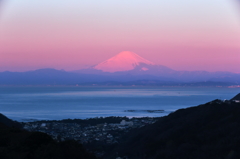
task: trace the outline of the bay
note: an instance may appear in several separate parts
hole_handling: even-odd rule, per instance
[[[81,119],[99,117],[116,116],[139,117],[156,117],[168,115],[169,113],[177,110],[183,108],[200,105],[215,99],[230,99],[240,92],[240,88],[214,87],[83,87],[61,86],[31,86],[13,87],[2,86],[0,89],[0,113],[1,113],[14,120],[20,121],[39,120],[55,120],[80,118]],[[145,111],[148,110],[165,110],[162,112]],[[137,110],[135,111],[127,111],[129,110]]]

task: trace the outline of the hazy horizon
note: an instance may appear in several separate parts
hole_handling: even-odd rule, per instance
[[[95,64],[91,66],[87,65],[77,69],[72,70],[68,70],[63,68],[58,69],[60,68],[48,67],[41,67],[33,69],[19,70],[8,70],[0,71],[1,72],[9,71],[12,72],[24,72],[33,71],[45,69],[49,69],[62,70],[69,72],[81,70],[86,69],[96,69],[93,67],[95,67],[100,64],[105,63],[107,61],[112,60],[112,58],[113,58],[118,55],[118,54],[97,64]],[[193,71],[200,71],[215,72],[228,72],[240,74],[240,73],[236,72],[228,71],[215,71],[199,70],[190,70]],[[156,65],[163,66],[176,71],[190,71],[188,70],[177,70],[176,68],[176,70],[169,67],[165,65],[161,65],[153,63],[151,64]],[[104,70],[101,71],[105,72],[109,72]],[[108,73],[113,73],[115,72],[110,72]],[[128,52],[130,51],[126,51],[124,52]],[[143,60],[147,60],[147,61],[149,60],[145,59]],[[149,62],[151,62],[150,60]],[[133,67],[132,69],[134,69]],[[114,71],[116,72],[118,71]]]

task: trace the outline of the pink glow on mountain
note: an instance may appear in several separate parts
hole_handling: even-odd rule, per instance
[[[105,72],[112,72],[110,73],[121,71],[126,71],[133,70],[134,68],[142,63],[150,65],[155,65],[154,63],[147,60],[141,57],[135,53],[128,51],[124,51],[109,59],[95,66],[94,69],[101,70]]]

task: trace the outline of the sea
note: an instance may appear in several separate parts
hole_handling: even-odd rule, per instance
[[[117,87],[83,86],[0,86],[0,112],[9,118],[14,120],[23,122],[39,120],[51,120],[74,119],[82,119],[113,116],[140,117],[158,117],[165,116],[179,109],[195,106],[209,102],[216,99],[227,100],[233,98],[236,94],[240,93],[240,88],[216,87],[146,87],[148,86],[141,87],[131,86],[127,87],[121,86]]]

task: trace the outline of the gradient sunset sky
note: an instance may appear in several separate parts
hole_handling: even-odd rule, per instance
[[[195,70],[218,71],[228,71],[240,73],[240,7],[235,0],[121,0],[4,0],[0,0],[0,71],[22,71],[33,70],[41,68],[52,68],[70,70],[76,70],[97,64],[110,58],[123,51],[131,51],[136,53],[144,58],[157,64],[164,65],[176,70]]]

